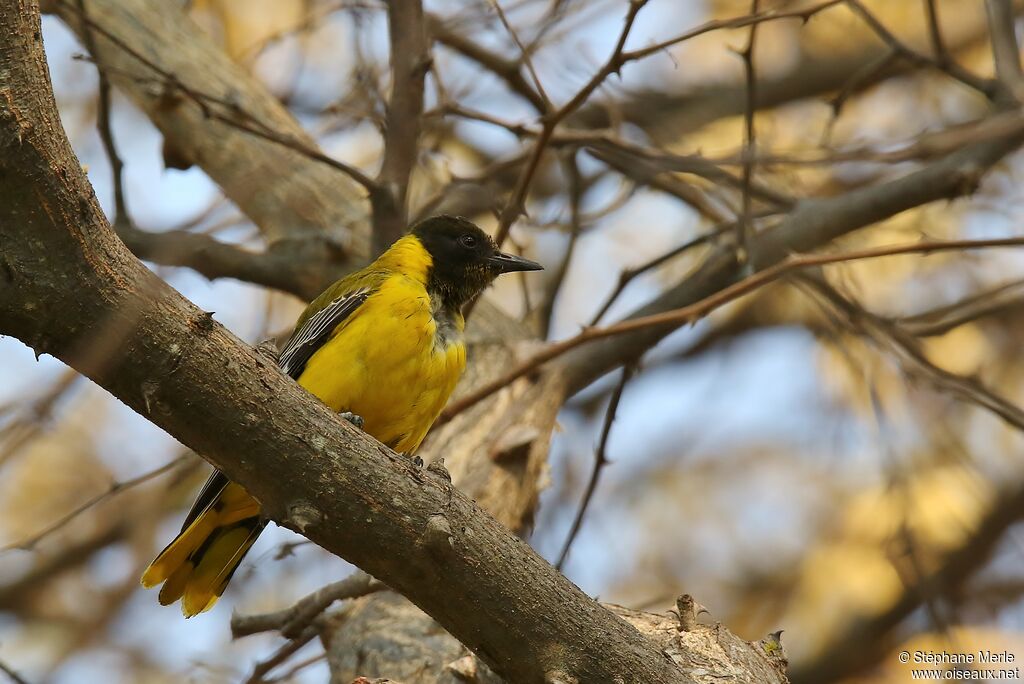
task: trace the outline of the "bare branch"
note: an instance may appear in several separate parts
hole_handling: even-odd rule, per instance
[[[562,569],[577,535],[594,494],[602,469],[608,464],[607,451],[607,445],[620,401],[626,385],[635,372],[635,366],[624,366],[620,380],[612,394],[606,413],[598,446],[595,452],[594,464],[580,504],[555,565],[558,570]]]
[[[157,468],[130,479],[111,483],[105,491],[90,498],[38,532],[29,537],[0,548],[0,553],[4,553],[15,549],[27,551],[32,549],[47,536],[60,529],[88,510],[119,493],[149,481],[174,469],[188,460],[191,455],[185,454]]]
[[[376,188],[370,194],[373,211],[373,254],[379,254],[404,233],[407,226],[407,196],[410,179],[416,165],[423,107],[424,85],[425,76],[430,64],[424,16],[421,0],[392,0],[388,5],[389,29],[391,52],[392,91],[387,106],[385,126],[384,157]]]
[[[532,79],[537,92],[540,96],[543,103],[542,113],[549,112],[554,108],[543,87],[543,85],[534,67],[530,52],[524,45],[520,39],[518,34],[509,22],[507,17],[498,0],[490,0],[491,5],[496,12],[500,21],[513,40],[522,55],[522,60],[526,67]]]
[[[267,242],[314,236],[327,237],[344,247],[345,259],[334,254],[336,271],[350,259],[365,258],[369,253],[369,232],[350,229],[365,224],[364,193],[337,170],[288,145],[296,140],[306,152],[315,148],[312,139],[265,87],[232,60],[176,4],[155,0],[85,0],[97,52],[93,57],[114,84],[145,112],[164,135],[165,146],[187,164],[199,164],[237,206],[259,226]],[[83,37],[83,23],[75,0],[62,0],[51,3],[71,29]],[[278,140],[267,140],[272,131]],[[165,76],[146,65],[156,66]]]
[[[682,43],[704,34],[719,30],[743,28],[770,21],[790,19],[799,19],[806,23],[813,16],[836,5],[840,4],[847,0],[827,0],[818,4],[802,9],[783,11],[774,9],[763,12],[753,12],[749,14],[734,18],[709,21],[680,35],[645,48],[627,52],[622,55],[624,61],[635,61],[662,52],[668,48]]]
[[[1019,279],[969,296],[954,303],[917,314],[899,318],[893,321],[914,337],[925,337],[942,335],[958,327],[982,318],[1016,310],[1024,306],[1024,297],[1021,290],[1024,285],[1024,279]]]
[[[747,260],[747,242],[753,232],[751,194],[751,188],[755,165],[756,143],[755,115],[756,109],[756,77],[754,59],[754,54],[758,24],[750,25],[747,44],[740,54],[744,67],[744,78],[747,91],[744,120],[743,166],[742,171],[742,210],[736,233],[737,257],[739,262],[745,264]],[[757,15],[759,8],[759,0],[751,0],[751,15]]]
[[[1011,0],[986,0],[986,9],[989,22],[992,50],[996,68],[997,77],[1018,103],[1024,101],[1024,72],[1021,67],[1020,52],[1015,30],[1016,25]]]
[[[914,172],[879,185],[860,188],[835,197],[802,200],[775,228],[758,233],[749,248],[756,268],[764,268],[786,259],[789,254],[818,248],[835,238],[894,215],[902,211],[934,201],[962,196],[973,192],[983,175],[997,162],[1024,142],[1024,136],[1015,131],[1005,137],[969,146]],[[569,380],[570,392],[576,392],[630,358],[654,345],[678,326],[667,325],[662,327],[650,327],[594,343],[570,353],[562,363]],[[699,268],[680,283],[633,313],[631,318],[638,319],[687,306],[714,296],[742,277],[732,250],[720,248],[711,253]]]
[[[451,28],[440,18],[435,15],[427,15],[428,28],[434,39],[493,73],[506,82],[511,90],[525,99],[541,114],[547,110],[547,102],[522,75],[520,62],[506,58],[499,53],[491,51],[467,38],[460,30]]]
[[[495,239],[499,246],[505,241],[512,225],[524,211],[526,198],[532,181],[549,140],[558,124],[583,104],[598,87],[613,73],[618,73],[624,63],[623,50],[636,18],[648,0],[630,0],[629,8],[616,44],[611,55],[606,62],[576,94],[556,111],[546,113],[542,118],[543,127],[535,142],[526,165],[523,170],[509,199],[499,217],[499,223]]]
[[[3,672],[10,680],[14,684],[28,684],[28,682],[18,674],[19,673],[4,662],[5,661],[0,660],[0,672]]]
[[[674,329],[697,320],[714,310],[795,271],[837,263],[914,253],[925,254],[946,251],[958,251],[982,248],[999,248],[1024,246],[1024,238],[1002,238],[990,240],[922,241],[917,243],[831,254],[791,256],[709,295],[690,305],[681,308],[628,319],[603,328],[589,327],[573,337],[551,344],[496,380],[449,404],[438,419],[437,424],[442,424],[469,407],[520,378],[532,373],[543,365],[581,346],[604,339],[652,329]],[[631,359],[616,359],[623,362]]]
[[[298,638],[314,620],[334,602],[366,595],[387,587],[362,571],[358,571],[344,579],[327,585],[304,597],[288,608],[277,612],[259,615],[246,616],[232,615],[231,628],[233,638],[238,638],[261,632],[276,630],[281,632],[282,636],[291,639]]]
[[[934,59],[913,49],[901,41],[859,0],[845,0],[848,7],[863,19],[870,29],[893,50],[912,63],[931,67],[945,73],[953,78],[991,98],[996,94],[999,88],[998,82],[976,76],[954,62],[946,60]]]
[[[269,245],[261,252],[254,252],[201,233],[179,230],[149,232],[130,225],[120,224],[117,234],[138,258],[162,265],[191,268],[209,279],[233,278],[289,292],[307,300],[312,299],[348,270],[344,266],[347,254],[346,249],[328,234],[313,234],[278,240]]]

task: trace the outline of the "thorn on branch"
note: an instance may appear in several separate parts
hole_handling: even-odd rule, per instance
[[[440,559],[448,557],[454,551],[454,535],[446,516],[438,513],[430,516],[424,528],[420,541],[424,548],[433,556]]]
[[[678,630],[682,632],[688,632],[693,630],[696,626],[696,604],[694,598],[688,594],[683,594],[677,598],[676,604],[677,608],[679,621]]]
[[[210,311],[202,311],[194,320],[194,325],[199,332],[206,334],[214,330],[216,323],[213,317],[216,312]]]
[[[759,643],[763,651],[768,658],[779,667],[785,667],[788,662],[788,658],[781,640],[782,635],[784,630],[780,629],[765,636]]]

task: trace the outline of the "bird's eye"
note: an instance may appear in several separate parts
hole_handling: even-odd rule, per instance
[[[459,241],[462,246],[472,250],[476,245],[476,238],[471,235],[467,234],[460,237]]]

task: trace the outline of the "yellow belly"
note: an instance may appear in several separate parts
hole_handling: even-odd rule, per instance
[[[460,335],[444,344],[436,343],[437,325],[432,315],[430,298],[422,284],[408,277],[391,277],[347,320],[340,325],[331,339],[310,358],[297,382],[336,411],[349,411],[364,418],[364,431],[399,452],[412,453],[419,445],[451,394],[465,366],[465,348]]]

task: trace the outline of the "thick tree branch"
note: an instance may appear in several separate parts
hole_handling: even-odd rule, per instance
[[[410,179],[416,164],[422,113],[425,75],[430,63],[422,0],[392,0],[388,6],[388,19],[391,54],[392,87],[386,113],[384,156],[377,187],[370,195],[373,208],[373,254],[379,254],[404,233],[407,225],[407,198]]]
[[[275,241],[260,252],[251,251],[216,239],[206,234],[180,230],[149,232],[131,225],[121,224],[118,228],[118,235],[135,255],[142,259],[161,265],[191,268],[209,279],[229,277],[289,292],[305,300],[311,300],[340,276],[341,264],[348,263],[344,248],[327,234],[312,234]]]
[[[410,598],[511,682],[545,682],[570,677],[580,682],[653,681],[669,683],[694,681],[635,629],[587,597],[512,534],[433,472],[425,471],[351,427],[282,374],[269,360],[252,351],[146,269],[113,234],[62,131],[50,87],[35,2],[0,1],[0,33],[8,37],[0,47],[0,251],[0,334],[12,335],[69,363],[243,484],[261,503],[266,515],[356,564]]]
[[[199,164],[241,210],[259,226],[267,241],[326,234],[345,246],[349,256],[364,260],[369,254],[368,233],[346,229],[365,219],[361,190],[345,175],[306,154],[208,116],[198,104],[181,94],[180,87],[205,94],[222,102],[232,103],[266,129],[315,150],[315,143],[285,108],[265,88],[214,44],[177,4],[154,0],[83,0],[89,18],[104,30],[93,32],[96,64],[107,72],[111,82],[145,112],[165,136],[165,151],[185,165]],[[84,32],[77,2],[52,2],[53,8],[80,37]],[[139,59],[138,55],[174,77],[178,83],[170,82]]]
[[[746,88],[743,81],[721,84],[700,85],[681,93],[667,93],[662,90],[641,91],[616,104],[612,110],[601,102],[581,109],[571,120],[580,127],[605,128],[611,124],[609,110],[644,129],[657,140],[672,140],[723,118],[742,115],[746,107]],[[844,84],[857,78],[857,90],[861,91],[886,78],[920,68],[906,61],[898,64],[890,62],[884,70],[872,68],[892,52],[887,46],[872,41],[855,52],[821,52],[804,50],[793,69],[779,74],[760,74],[756,86],[756,109],[761,111],[799,100],[824,96],[842,89]],[[984,13],[969,14],[950,27],[945,34],[947,48],[954,53],[981,44],[989,38]],[[1022,4],[1017,0],[1013,9],[1019,13]],[[868,71],[871,78],[858,78]]]
[[[986,0],[986,9],[989,22],[993,54],[998,78],[1017,102],[1024,100],[1024,71],[1021,66],[1020,51],[1015,32],[1015,19],[1011,0]]]

